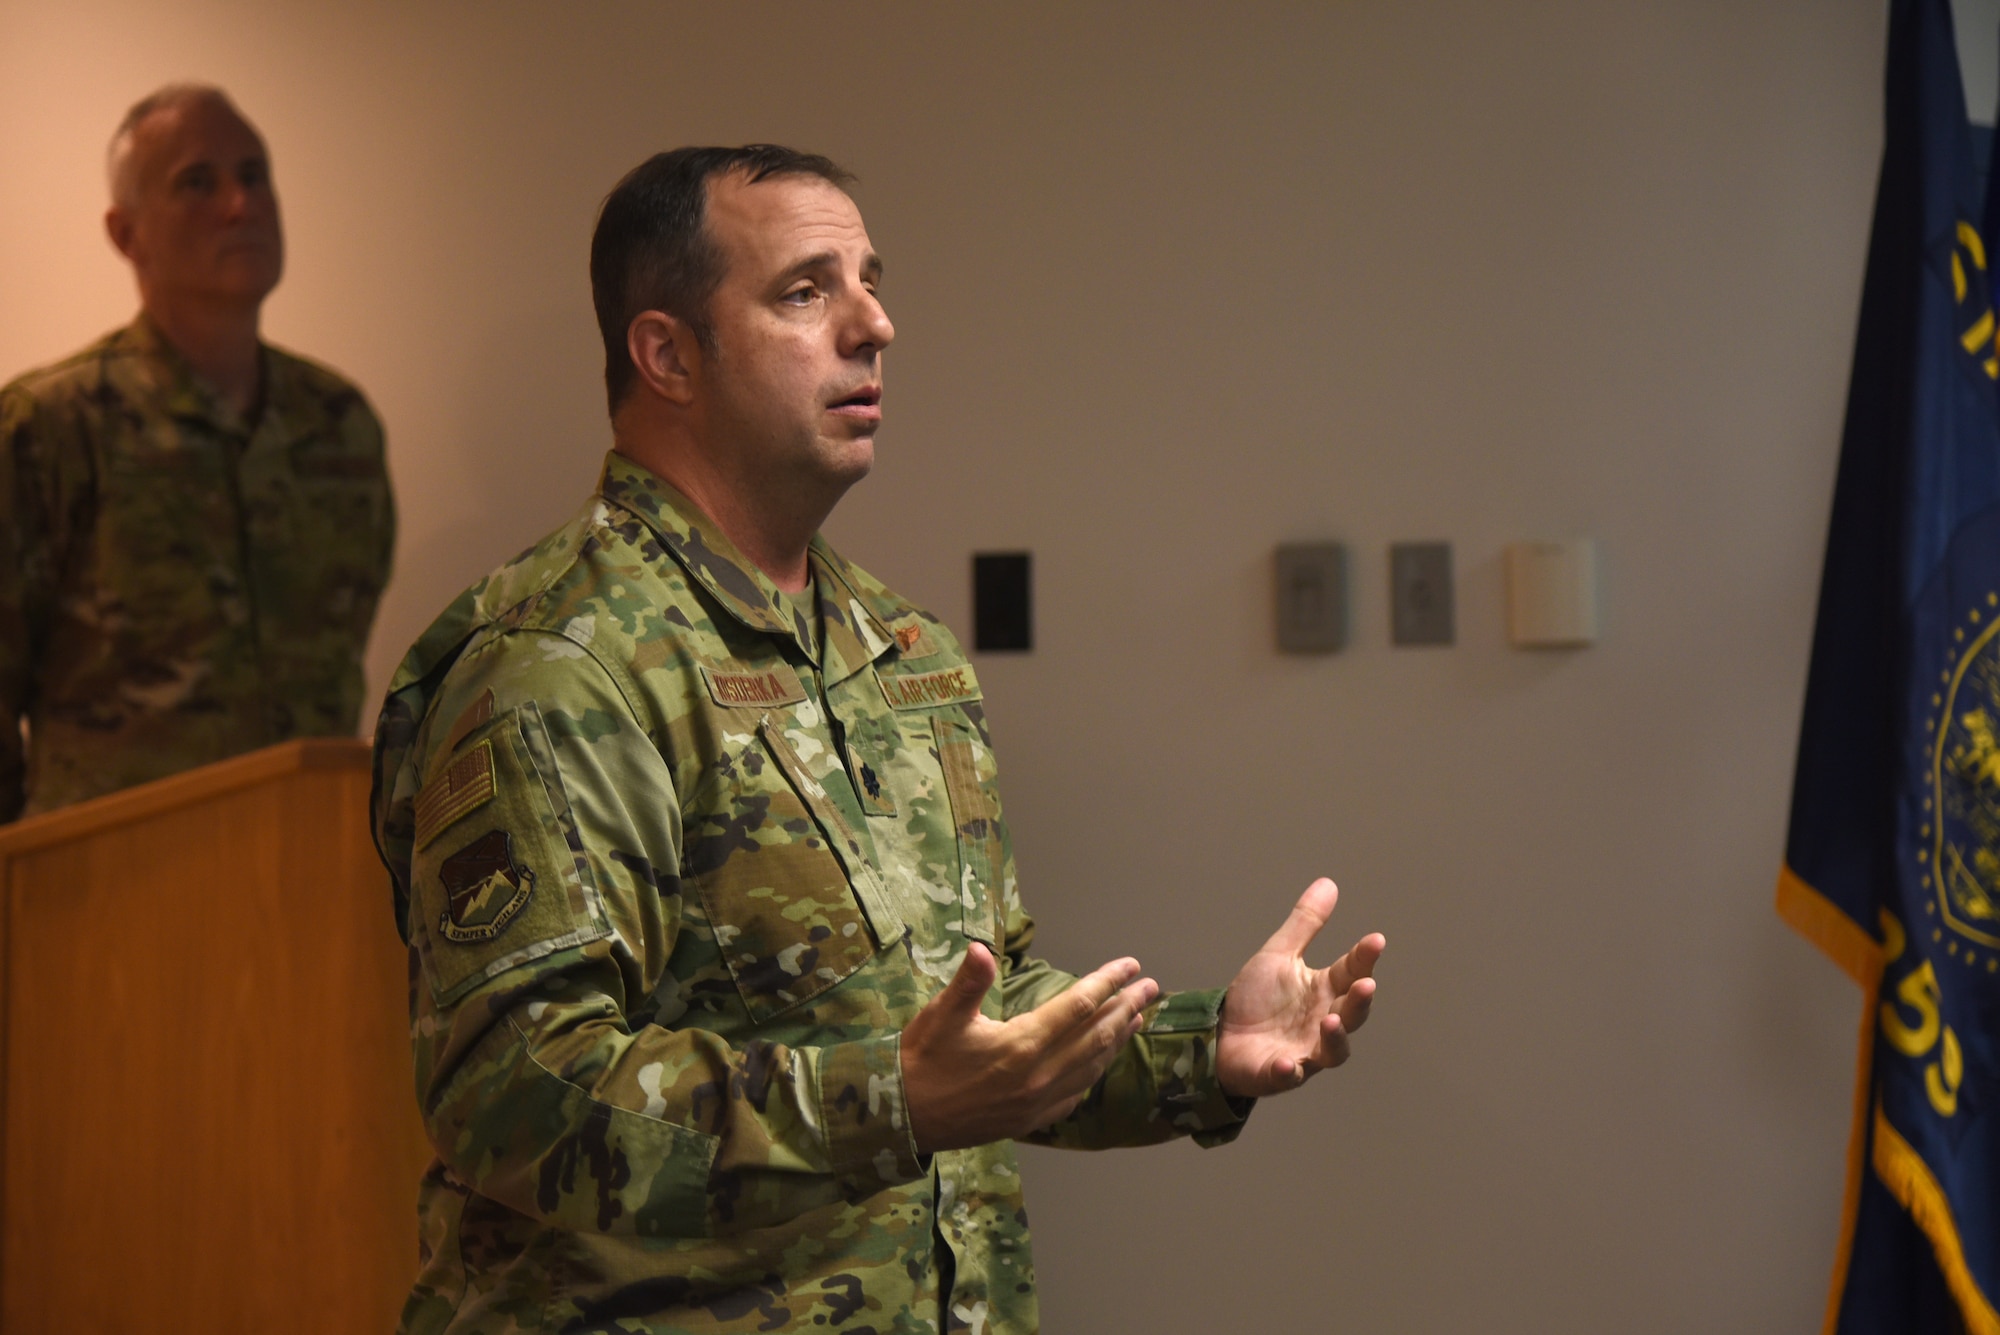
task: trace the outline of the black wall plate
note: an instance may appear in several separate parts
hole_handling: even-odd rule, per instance
[[[1029,651],[1032,647],[1031,579],[1031,555],[1026,552],[976,553],[973,557],[974,647],[978,651]]]

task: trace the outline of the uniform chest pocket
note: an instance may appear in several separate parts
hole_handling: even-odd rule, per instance
[[[147,646],[197,628],[210,633],[246,620],[238,545],[240,524],[232,477],[215,452],[191,449],[127,455],[113,461],[102,474],[98,489],[93,580],[100,599],[119,603],[127,615],[119,620],[126,643]]]
[[[765,722],[749,745],[722,767],[728,773],[712,798],[684,815],[686,869],[697,886],[718,946],[752,1021],[763,1022],[837,985],[902,936],[902,924],[891,908],[859,833],[850,829],[774,723]]]
[[[311,447],[311,443],[253,452],[244,461],[243,491],[248,541],[254,553],[261,596],[274,611],[310,615],[314,626],[337,625],[346,633],[365,635],[384,576],[393,520],[387,485],[378,462],[364,456]]]
[[[295,446],[288,452],[288,469],[271,468],[269,476],[258,479],[263,497],[271,500],[273,513],[283,513],[289,522],[314,524],[335,541],[337,548],[359,546],[370,548],[392,517],[385,468],[377,456]]]

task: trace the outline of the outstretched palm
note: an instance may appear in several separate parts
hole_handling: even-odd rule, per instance
[[[1329,918],[1339,895],[1333,881],[1322,878],[1308,887],[1279,929],[1241,969],[1229,987],[1221,1020],[1218,1043],[1218,1074],[1224,1091],[1238,1097],[1267,1096],[1295,1088],[1314,1072],[1341,1064],[1348,1057],[1348,1036],[1366,1020],[1377,985],[1371,974],[1387,943],[1381,934],[1366,935],[1329,968],[1311,969],[1303,954]]]

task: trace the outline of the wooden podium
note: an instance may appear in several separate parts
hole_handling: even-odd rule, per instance
[[[391,1332],[416,1268],[415,1191],[429,1157],[415,1109],[407,1034],[407,967],[393,924],[389,885],[368,837],[369,749],[357,740],[307,740],[288,743],[0,828],[0,1329],[10,1332],[144,1333]]]

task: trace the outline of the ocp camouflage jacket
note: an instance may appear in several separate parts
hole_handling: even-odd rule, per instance
[[[0,388],[0,821],[44,811],[297,736],[354,734],[363,702],[362,654],[390,565],[394,520],[380,425],[358,391],[331,371],[273,347],[263,348],[263,407],[253,423],[223,405],[143,316],[80,352]]]
[[[1018,896],[978,680],[950,632],[815,541],[811,554],[822,640],[703,514],[660,480],[615,453],[579,518],[461,596],[418,642],[396,676],[377,731],[376,825],[412,958],[417,1096],[438,1158],[421,1186],[422,1270],[402,1322],[406,1332],[649,1331],[1026,1332],[1037,1328],[1033,1272],[1015,1157],[1009,1144],[920,1156],[904,1116],[899,1031],[953,974],[970,939],[994,945],[1004,973],[986,1003],[994,1018],[1034,1008],[1074,981],[1028,954],[1034,930]],[[1222,1094],[1212,1067],[1219,992],[1172,993],[1075,1113],[1038,1138],[1074,1148],[1234,1137],[1248,1108]]]

